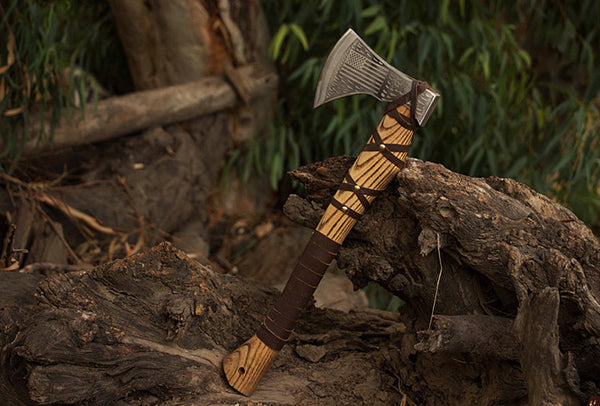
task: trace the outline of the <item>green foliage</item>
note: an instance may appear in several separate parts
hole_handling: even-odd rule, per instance
[[[16,158],[23,146],[30,120],[49,121],[51,128],[43,128],[46,134],[51,135],[53,126],[57,123],[64,107],[77,105],[83,109],[90,98],[88,92],[96,94],[96,80],[81,71],[91,72],[102,82],[109,84],[116,71],[126,72],[125,59],[107,3],[83,0],[38,1],[34,0],[8,0],[0,6],[0,100],[0,131],[2,143],[0,150],[0,157]]]
[[[425,128],[419,129],[410,155],[442,163],[453,170],[475,176],[495,175],[516,178],[568,205],[586,222],[596,222],[600,202],[597,183],[600,170],[598,139],[598,112],[591,102],[600,89],[600,69],[596,62],[600,41],[597,18],[600,13],[600,2],[590,0],[577,3],[532,1],[503,2],[499,1],[379,1],[371,0],[263,1],[263,6],[274,34],[269,53],[278,63],[282,79],[281,96],[273,129],[268,137],[250,146],[249,153],[237,155],[240,163],[268,174],[275,188],[285,169],[334,155],[358,153],[380,118],[382,105],[368,96],[358,96],[336,101],[312,111],[312,100],[320,70],[331,47],[349,26],[356,30],[379,54],[411,76],[428,81],[443,97]]]

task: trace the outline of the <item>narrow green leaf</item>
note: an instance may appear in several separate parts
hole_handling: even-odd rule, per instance
[[[385,29],[387,25],[385,17],[382,16],[382,15],[378,15],[365,30],[364,33],[365,36],[369,36],[379,31],[385,31]]]
[[[455,59],[454,58],[454,53],[452,37],[446,33],[442,31],[441,36],[442,40],[445,46],[445,50],[449,60]]]
[[[419,43],[418,64],[417,62],[419,72],[423,71],[423,66],[424,62],[428,56],[430,48],[431,48],[432,40],[431,36],[424,34],[422,34],[419,39]]]
[[[463,53],[459,59],[458,64],[462,66],[463,65],[464,65],[467,59],[475,52],[475,48],[472,46],[470,47],[468,47]]]
[[[275,190],[277,190],[278,184],[282,176],[283,164],[282,156],[277,154],[273,158],[271,165],[270,177],[269,178],[271,187]]]
[[[296,37],[300,42],[302,46],[305,51],[309,49],[308,39],[307,38],[304,31],[298,24],[293,23],[289,25],[289,29],[293,32]]]
[[[444,24],[447,23],[448,19],[448,9],[450,4],[450,0],[443,0],[441,5],[440,7],[440,11],[441,19]]]
[[[486,150],[482,148],[477,150],[474,158],[471,163],[471,166],[469,170],[469,176],[473,176],[480,171],[480,163],[483,158],[485,154]]]
[[[513,163],[509,170],[507,171],[505,176],[508,177],[514,178],[518,176],[527,163],[528,161],[528,157],[526,156],[521,156],[521,157],[517,159]]]
[[[389,62],[391,62],[393,56],[396,51],[396,47],[398,39],[398,31],[396,30],[392,30],[392,33],[390,37],[388,47],[388,51],[386,59]]]
[[[277,32],[273,37],[270,44],[268,49],[269,55],[272,60],[277,60],[281,52],[282,45],[284,40],[287,35],[290,27],[286,24],[280,26]]]
[[[531,67],[531,58],[528,52],[523,49],[518,49],[517,52],[521,59],[525,64],[527,68]]]
[[[486,50],[481,52],[478,56],[479,61],[480,61],[483,72],[484,78],[489,81],[490,75],[490,56],[489,52]]]
[[[362,9],[361,16],[364,18],[369,18],[379,14],[380,12],[380,8],[378,5],[374,5],[372,6],[367,8],[363,10]]]

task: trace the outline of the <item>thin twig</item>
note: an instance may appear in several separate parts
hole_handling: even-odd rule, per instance
[[[75,263],[79,265],[84,264],[84,263],[73,250],[65,239],[61,231],[59,231],[54,223],[42,209],[39,205],[36,205],[36,209],[40,215],[51,228],[55,234],[59,239],[67,251],[68,254]]]
[[[20,186],[27,188],[28,187],[27,183],[26,183],[15,177],[9,175],[5,173],[0,173],[0,178],[6,181],[7,182],[13,183]]]
[[[50,196],[42,190],[47,188],[44,186],[31,195],[32,198],[40,202],[45,203],[59,210],[69,218],[72,220],[73,224],[77,225],[77,221],[73,220],[78,220],[88,227],[104,234],[113,235],[119,234],[110,227],[104,226],[97,220],[93,217],[67,204],[62,200],[55,196]],[[23,187],[30,191],[31,191],[36,189],[32,183],[26,183],[16,178],[4,173],[0,173],[0,178],[6,181]],[[87,234],[82,229],[82,234]]]
[[[440,237],[439,233],[436,232],[437,238],[437,249],[439,265],[439,271],[435,292],[434,299],[432,307],[428,330],[431,330],[432,323],[434,315],[435,308],[437,300],[438,293],[443,269],[441,256],[440,245]]]
[[[45,203],[59,210],[72,220],[75,219],[79,220],[89,227],[104,234],[113,235],[118,234],[111,227],[103,226],[93,217],[70,206],[60,199],[54,196],[51,197],[43,192],[40,192],[33,196],[38,201]]]
[[[134,211],[135,215],[138,220],[142,217],[142,215],[139,211],[136,204],[135,205],[135,200],[131,191],[129,187],[128,186],[127,181],[125,177],[121,175],[117,175],[117,179],[124,191],[132,209]]]

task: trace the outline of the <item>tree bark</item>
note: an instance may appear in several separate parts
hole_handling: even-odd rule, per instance
[[[194,81],[210,75],[221,74],[228,64],[238,68],[254,62],[268,65],[267,50],[270,38],[265,18],[258,0],[204,0],[200,1],[178,0],[111,0],[110,4],[124,49],[127,55],[128,63],[137,90],[154,89]],[[274,113],[275,101],[275,91],[269,96],[248,105],[239,105],[229,116],[232,137],[238,141],[246,141],[267,130]]]
[[[448,382],[455,378],[461,382],[457,387],[461,392],[477,386],[477,393],[462,403],[488,404],[500,402],[517,403],[529,400],[530,404],[583,403],[600,390],[600,344],[600,244],[591,231],[567,209],[516,181],[498,178],[472,178],[451,172],[442,166],[412,159],[399,175],[396,183],[379,198],[350,234],[339,254],[338,262],[358,288],[373,280],[407,302],[400,310],[410,328],[405,340],[413,347],[414,365],[421,366],[417,374],[430,384],[426,387],[411,377],[411,367],[399,365],[399,373],[413,398],[432,396],[459,396]],[[289,198],[284,210],[293,220],[308,226],[315,225],[323,208],[353,159],[336,158],[307,166],[291,173],[305,183],[310,202],[298,197]],[[440,282],[435,305],[436,323],[427,331],[440,271]],[[469,368],[455,368],[458,362],[468,362]],[[448,378],[439,381],[440,372]],[[453,404],[448,400],[439,404]]]
[[[153,89],[193,81],[206,76],[218,74],[223,70],[223,60],[230,60],[234,66],[242,66],[253,61],[261,62],[266,56],[269,39],[268,28],[259,2],[255,0],[208,0],[198,1],[176,0],[110,0],[110,4],[127,57],[132,77],[138,90]]]
[[[432,328],[418,333],[419,342],[415,347],[418,351],[436,353],[468,353],[480,357],[490,357],[502,360],[518,360],[518,345],[512,330],[513,319],[495,316],[481,315],[446,316],[438,315],[433,318]]]
[[[28,404],[72,404],[165,405],[249,404],[264,403],[276,405],[371,404],[400,404],[404,396],[396,388],[397,379],[385,366],[391,350],[391,340],[400,336],[406,328],[394,314],[369,310],[346,313],[332,310],[309,308],[290,346],[281,353],[259,388],[251,398],[246,398],[228,387],[222,376],[220,360],[254,331],[276,298],[277,292],[258,284],[213,272],[165,243],[146,252],[87,271],[58,274],[46,277],[34,274],[0,273],[0,324],[0,360],[3,370],[0,397],[11,405]]]
[[[339,312],[311,307],[305,313],[291,339],[253,397],[244,398],[227,388],[219,367],[221,358],[251,336],[276,298],[276,292],[255,283],[211,272],[168,244],[86,271],[47,275],[0,273],[0,360],[3,370],[0,396],[16,404],[34,401],[43,404],[156,404],[160,405],[225,403],[316,404],[392,404],[411,401],[417,404],[585,404],[600,388],[598,316],[600,245],[589,229],[568,210],[512,179],[472,178],[451,172],[440,165],[411,160],[398,178],[373,205],[347,238],[337,260],[357,287],[373,280],[406,301],[399,314],[370,311]],[[337,158],[302,168],[294,174],[305,181],[309,200],[290,196],[284,212],[303,224],[314,225],[352,158]],[[433,329],[427,329],[436,295]]]
[[[529,395],[530,404],[543,405],[559,404],[564,405],[579,405],[577,395],[581,395],[579,388],[579,375],[571,353],[562,354],[559,345],[559,335],[558,318],[560,303],[559,291],[554,287],[548,287],[528,298],[523,302],[514,323],[514,329],[521,347],[519,359],[526,379]]]

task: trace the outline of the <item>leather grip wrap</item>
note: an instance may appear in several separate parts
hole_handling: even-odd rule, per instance
[[[311,299],[314,292],[331,262],[338,252],[340,245],[316,230],[311,237],[276,304],[266,316],[256,335],[268,346],[272,349],[278,351],[283,347],[292,332],[295,323]]]

